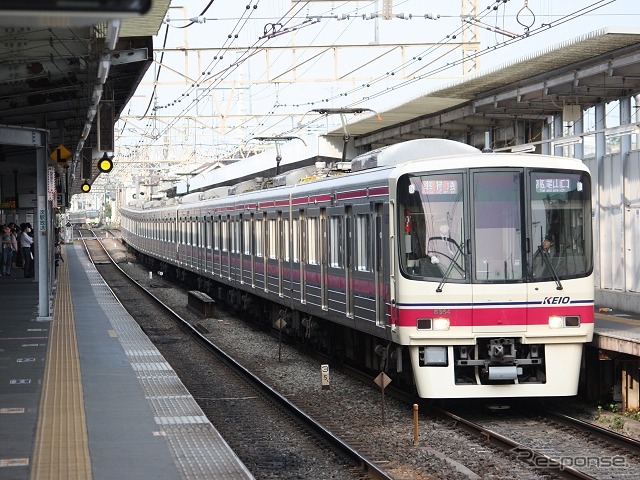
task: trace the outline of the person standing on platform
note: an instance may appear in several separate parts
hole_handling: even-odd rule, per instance
[[[18,244],[17,237],[19,233],[18,229],[15,224],[10,224],[11,226],[10,232],[11,238],[11,246],[12,252],[11,256],[10,269],[15,267],[16,261],[18,256],[19,248]]]
[[[10,276],[11,268],[11,260],[12,254],[11,241],[11,237],[10,228],[4,224],[1,228],[0,241],[1,241],[0,266],[0,276]]]
[[[23,269],[25,277],[33,277],[32,267],[33,261],[31,248],[34,240],[29,234],[32,229],[26,224],[24,224],[20,236],[20,248],[22,253],[23,261]]]

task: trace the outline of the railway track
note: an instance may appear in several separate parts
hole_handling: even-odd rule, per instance
[[[410,401],[406,396],[394,405],[390,399],[387,426],[380,428],[374,425],[379,413],[370,409],[361,422],[352,422],[336,412],[326,412],[313,395],[299,394],[297,388],[286,386],[288,374],[280,374],[271,366],[275,352],[264,354],[264,346],[259,346],[260,353],[248,356],[243,361],[253,358],[256,364],[250,367],[263,378],[276,377],[270,379],[271,385],[278,384],[278,390],[288,392],[285,396],[333,431],[335,436],[354,447],[379,466],[383,466],[397,479],[448,478],[474,479],[487,478],[505,479],[512,478],[592,478],[613,479],[638,478],[637,445],[614,446],[607,432],[598,433],[608,437],[596,439],[594,433],[581,434],[573,427],[558,424],[559,420],[540,421],[536,416],[495,411],[484,418],[476,418],[466,413],[435,413],[433,407],[429,406],[428,415],[420,414],[420,444],[410,448],[405,447],[411,432],[410,421],[398,417],[398,411],[404,416]],[[230,329],[235,330],[246,323],[222,316],[192,322],[205,337],[221,337]],[[390,448],[372,448],[371,437],[391,435],[398,436],[398,421],[409,424],[399,433],[406,439]],[[152,279],[143,276],[139,279],[163,298],[166,294],[180,289],[176,286],[157,277]],[[611,468],[584,469],[582,463],[598,463],[605,468],[608,461]],[[379,395],[368,386],[361,386],[363,396]],[[301,362],[292,357],[291,362],[303,369]],[[194,397],[206,397],[195,388]],[[235,346],[233,338],[227,347],[230,351]],[[564,448],[568,445],[575,445],[574,449]],[[149,331],[153,338],[157,332]],[[359,381],[368,382],[365,376]],[[589,423],[581,428],[591,428]],[[393,444],[388,437],[386,443]]]
[[[528,412],[497,409],[490,413],[468,412],[460,414],[450,411],[433,407],[439,414],[451,419],[463,428],[483,438],[485,442],[499,446],[520,460],[560,478],[577,479],[609,479],[613,480],[636,479],[640,473],[640,442],[634,439],[569,416],[551,411]]]
[[[393,478],[378,465],[336,435],[238,362],[203,335],[201,326],[191,324],[137,283],[114,263],[100,240],[92,230],[79,230],[79,236],[89,257],[121,303],[131,312],[143,329],[176,371],[205,413],[251,471],[256,478],[361,478],[389,479]]]

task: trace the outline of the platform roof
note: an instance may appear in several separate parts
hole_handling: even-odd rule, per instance
[[[356,145],[374,148],[414,138],[434,137],[445,138],[458,138],[462,135],[482,134],[491,128],[509,125],[516,119],[544,120],[546,117],[560,113],[566,105],[580,105],[587,108],[599,102],[608,102],[640,92],[640,28],[620,28],[610,27],[592,32],[505,64],[492,70],[428,92],[400,105],[381,112],[381,122],[373,115],[349,121],[348,133],[356,139]],[[342,135],[343,129],[336,129],[329,134]]]
[[[50,150],[62,145],[72,153],[76,150],[94,100],[92,96],[95,88],[98,69],[103,56],[107,24],[114,15],[105,14],[87,18],[79,16],[62,17],[43,13],[25,13],[21,15],[0,14],[0,145],[0,173],[7,183],[9,176],[17,176],[17,182],[25,182],[36,175],[36,164],[33,148],[15,144],[14,128],[37,129],[47,133]],[[169,5],[170,0],[154,0],[150,10],[146,14],[123,18],[115,50],[109,52],[110,64],[108,76],[103,88],[101,100],[113,100],[116,120],[137,88],[152,61],[153,47],[153,36],[157,34]],[[69,175],[69,194],[80,193],[81,173],[78,167],[75,176]],[[84,146],[96,145],[96,117]],[[99,174],[94,165],[91,181]],[[2,131],[3,126],[13,127]]]

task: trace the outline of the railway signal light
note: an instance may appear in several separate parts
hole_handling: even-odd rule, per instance
[[[106,151],[103,156],[99,159],[98,164],[98,170],[103,173],[109,173],[113,168],[113,163],[112,159],[108,155]]]
[[[91,189],[91,185],[85,180],[81,186],[81,189],[83,193],[89,193]]]

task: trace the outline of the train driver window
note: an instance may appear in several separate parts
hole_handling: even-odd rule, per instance
[[[459,173],[438,173],[436,174],[423,174],[403,175],[398,181],[398,250],[401,270],[407,275],[441,280],[446,275],[448,281],[466,279],[465,256],[463,176]]]

